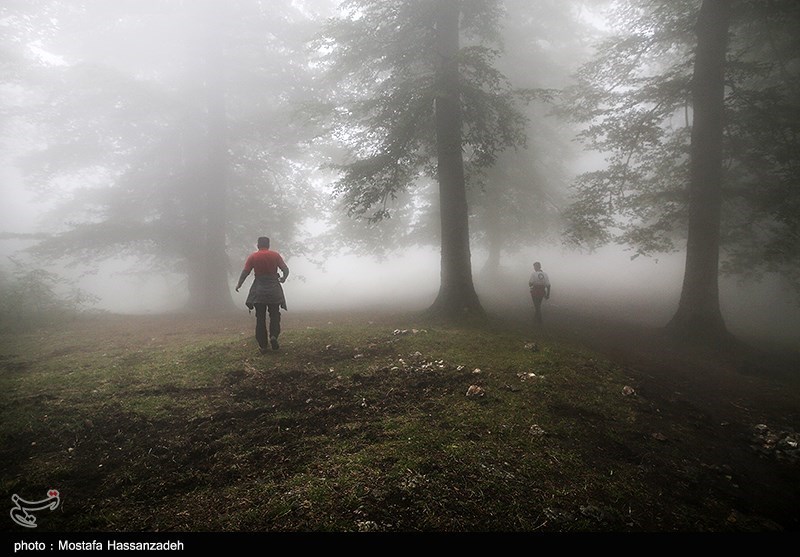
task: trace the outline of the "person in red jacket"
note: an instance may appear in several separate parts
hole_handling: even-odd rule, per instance
[[[250,272],[254,271],[255,278],[245,303],[248,308],[256,310],[256,325],[255,334],[261,353],[265,353],[268,349],[268,339],[273,350],[279,349],[278,339],[280,332],[281,308],[287,309],[284,293],[281,285],[289,275],[289,270],[281,255],[277,252],[270,250],[270,238],[262,236],[258,238],[257,243],[258,250],[248,256],[235,289],[238,292]],[[269,312],[269,339],[267,336],[266,313]],[[278,270],[282,271],[282,276],[279,275]]]

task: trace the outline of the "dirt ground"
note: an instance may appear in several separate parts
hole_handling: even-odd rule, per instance
[[[595,350],[624,367],[636,392],[650,407],[654,431],[664,422],[683,423],[689,426],[686,439],[667,439],[666,443],[684,441],[690,445],[681,448],[700,463],[702,471],[684,486],[686,498],[691,500],[693,491],[699,496],[714,497],[728,503],[731,507],[728,521],[733,530],[756,531],[800,531],[800,450],[800,352],[787,349],[764,348],[758,341],[742,338],[739,346],[711,349],[673,342],[660,328],[637,325],[611,319],[564,312],[551,316],[546,333],[563,338],[570,338]],[[531,328],[530,317],[523,313],[512,316],[518,327]],[[665,484],[665,490],[678,488]]]

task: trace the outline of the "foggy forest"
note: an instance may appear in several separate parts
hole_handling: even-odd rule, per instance
[[[6,0],[0,4],[0,389],[3,494],[10,512],[0,530],[34,545],[39,532],[510,531],[534,532],[795,531],[800,527],[800,425],[800,2],[785,0]]]

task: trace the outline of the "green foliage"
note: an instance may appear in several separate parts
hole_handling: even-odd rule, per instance
[[[376,223],[392,215],[392,202],[423,178],[435,178],[434,100],[438,94],[436,76],[437,58],[433,23],[437,2],[353,0],[344,4],[345,16],[330,23],[315,45],[327,53],[324,59],[329,78],[336,87],[329,102],[339,108],[332,112],[330,125],[337,140],[346,145],[350,153],[350,160],[336,167],[342,173],[333,190],[349,214]],[[468,41],[459,54],[460,88],[463,119],[462,143],[469,164],[479,169],[493,165],[499,152],[508,147],[525,144],[524,118],[517,107],[516,94],[506,79],[494,66],[500,51],[489,44],[496,37],[500,6],[497,1],[462,2],[461,33]]]
[[[608,38],[598,45],[595,58],[582,66],[576,75],[576,84],[564,93],[564,115],[585,126],[577,138],[588,148],[606,153],[605,168],[580,175],[576,181],[574,202],[565,213],[569,226],[566,238],[568,242],[593,248],[608,242],[633,245],[640,254],[675,250],[675,240],[685,228],[686,199],[683,190],[688,177],[688,147],[687,114],[690,94],[692,34],[693,17],[699,2],[630,2],[619,5],[610,17],[620,23],[617,35]]]
[[[613,17],[619,24],[615,35],[598,45],[597,55],[576,74],[577,84],[566,92],[565,115],[585,126],[579,138],[587,148],[606,154],[606,167],[581,175],[576,181],[574,202],[565,214],[570,222],[567,242],[592,247],[611,242],[632,246],[640,255],[677,250],[686,232],[689,132],[691,125],[691,73],[693,66],[694,26],[700,2],[694,0],[677,2],[647,1],[622,3]],[[795,1],[768,2],[736,1],[729,45],[725,110],[725,163],[722,228],[723,271],[741,273],[778,272],[797,277],[800,245],[798,222],[800,167],[800,104],[798,92],[800,49],[795,31],[800,21],[800,9]]]
[[[800,190],[800,51],[800,43],[796,31],[800,22],[800,5],[796,2],[783,1],[779,2],[746,2],[738,6],[742,27],[730,53],[727,135],[730,151],[728,208],[731,216],[722,232],[729,246],[727,259],[723,264],[723,271],[757,276],[760,272],[777,272],[788,278],[791,284],[800,285]]]
[[[40,268],[31,267],[15,259],[10,259],[12,266],[10,270],[0,269],[0,330],[24,330],[31,327],[50,324],[85,312],[98,302],[98,298],[76,287],[73,282],[53,272]]]

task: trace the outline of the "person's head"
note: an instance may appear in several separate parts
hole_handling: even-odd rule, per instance
[[[268,249],[270,246],[270,239],[267,237],[263,236],[258,238],[257,243],[257,247],[260,249]]]
[[[541,263],[537,261],[533,263],[533,266],[536,272],[541,270]]]

